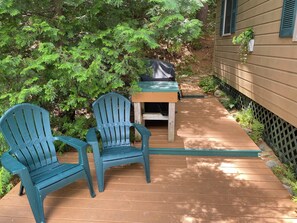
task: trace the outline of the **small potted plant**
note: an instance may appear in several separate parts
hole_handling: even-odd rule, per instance
[[[244,63],[246,63],[248,55],[248,53],[249,53],[253,51],[254,43],[254,33],[253,28],[250,27],[245,30],[237,36],[234,36],[232,42],[234,44],[238,44],[240,45],[239,48],[240,61]]]

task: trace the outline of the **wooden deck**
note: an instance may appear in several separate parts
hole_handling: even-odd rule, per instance
[[[166,148],[173,149],[183,149],[189,152],[194,152],[188,150],[196,150],[198,155],[206,154],[207,155],[213,155],[230,154],[227,152],[238,152],[237,157],[244,151],[249,152],[255,156],[260,152],[258,147],[249,137],[246,133],[234,119],[226,110],[216,98],[212,97],[207,97],[205,98],[182,98],[177,104],[175,141],[171,143],[167,141],[168,136],[167,127],[167,121],[157,121],[151,122],[146,125],[151,131],[152,135],[150,139],[150,147],[156,149],[162,149]]]
[[[271,171],[259,157],[226,157],[231,150],[243,153],[247,151],[259,151],[257,147],[215,98],[184,98],[177,103],[176,131],[176,140],[173,144],[167,142],[167,125],[149,126],[152,133],[150,144],[152,148],[152,153],[157,150],[167,151],[175,149],[181,151],[204,151],[213,156],[192,156],[193,154],[175,156],[169,155],[151,155],[151,184],[146,184],[143,167],[138,164],[109,169],[106,173],[105,192],[98,193],[94,164],[92,154],[89,154],[89,158],[94,187],[97,195],[94,199],[90,197],[86,182],[80,181],[47,196],[44,202],[45,208],[45,215],[48,223],[95,223],[102,222],[106,223],[125,222],[169,223],[224,222],[297,222],[296,204],[291,201],[291,196]],[[33,223],[34,221],[26,196],[18,197],[19,186],[17,186],[0,201],[0,223]],[[60,159],[64,161],[73,162],[77,160],[77,153],[66,153]],[[223,157],[215,157],[219,151],[224,151]]]
[[[197,157],[156,155],[151,155],[151,171],[152,183],[146,184],[143,167],[137,164],[116,168],[108,170],[106,174],[106,188],[103,193],[99,193],[96,187],[96,198],[91,198],[85,182],[80,181],[47,196],[44,203],[45,207],[45,215],[48,223],[92,223],[103,222],[107,223],[122,222],[172,223],[177,222],[187,223],[200,222],[297,222],[296,205],[292,202],[289,194],[260,158]],[[18,197],[18,187],[16,187],[0,201],[0,222],[6,223],[10,222],[19,223],[33,223],[34,219],[28,204],[26,196]],[[65,161],[73,162],[77,158],[76,153],[67,153],[61,158]],[[94,186],[97,187],[92,156],[89,156]]]

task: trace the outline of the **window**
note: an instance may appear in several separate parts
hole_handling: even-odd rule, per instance
[[[283,8],[281,22],[279,37],[292,37],[293,35],[295,23],[296,12],[297,4],[297,0],[284,0],[283,4]]]
[[[221,36],[230,35],[235,32],[236,19],[237,9],[237,0],[222,0],[221,4],[221,17],[220,30]]]

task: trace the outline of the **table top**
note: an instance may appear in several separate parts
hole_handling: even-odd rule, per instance
[[[138,85],[142,90],[142,92],[179,92],[178,83],[174,81],[142,81],[144,82],[139,82]]]

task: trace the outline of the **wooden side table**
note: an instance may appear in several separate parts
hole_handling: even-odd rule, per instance
[[[142,123],[143,120],[168,120],[168,141],[173,143],[175,134],[175,104],[178,100],[178,94],[179,90],[177,82],[169,81],[145,81],[143,82],[139,82],[139,87],[141,88],[141,92],[138,92],[132,95],[132,101],[134,104],[134,113],[135,123]],[[160,113],[145,113],[147,112],[142,113],[141,108],[141,104],[146,102],[152,102],[169,103],[168,116],[165,116]]]

